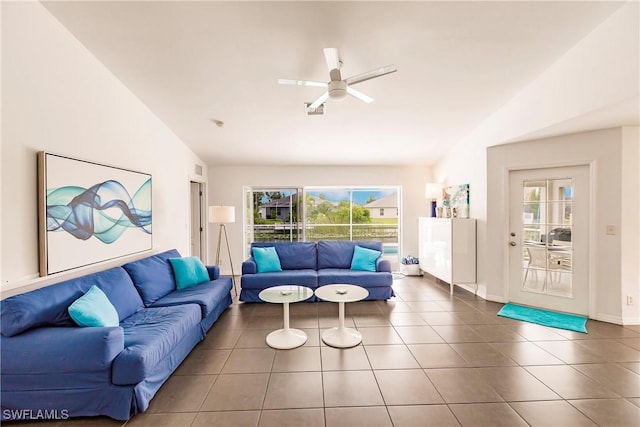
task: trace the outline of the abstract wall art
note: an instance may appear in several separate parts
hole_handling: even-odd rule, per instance
[[[462,185],[457,185],[443,188],[443,205],[445,208],[449,207],[453,210],[455,207],[456,213],[454,216],[461,218],[469,218],[469,184],[464,184]]]
[[[38,152],[40,276],[44,276],[152,249],[152,175],[76,159],[46,152]]]

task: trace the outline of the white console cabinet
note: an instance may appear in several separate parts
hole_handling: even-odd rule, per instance
[[[476,264],[476,219],[419,217],[419,265],[421,270],[441,280],[450,284],[450,293],[453,294],[453,284],[474,284],[477,293]]]

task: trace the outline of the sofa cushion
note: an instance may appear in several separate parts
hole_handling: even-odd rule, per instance
[[[315,270],[287,270],[280,272],[273,272],[258,274],[243,275],[241,278],[241,289],[259,289],[261,290],[272,286],[287,285],[297,285],[309,287],[313,289],[317,287],[317,274]]]
[[[176,289],[176,284],[172,268],[168,260],[170,258],[177,258],[181,256],[178,251],[174,249],[136,261],[128,263],[122,266],[129,274],[145,305],[148,306],[158,299],[168,294]]]
[[[124,349],[115,359],[112,366],[112,380],[115,385],[125,385],[136,384],[146,378],[159,362],[163,360],[194,327],[198,327],[201,319],[201,311],[199,306],[195,304],[185,304],[180,306],[146,308],[121,322],[120,326],[124,329]]]
[[[208,281],[186,289],[174,291],[154,302],[153,307],[182,305],[183,304],[197,304],[200,306],[203,319],[209,316],[228,296],[233,286],[230,276],[212,281]]]
[[[279,258],[282,270],[292,270],[317,269],[317,251],[315,242],[293,242],[269,243],[253,242],[250,247],[267,247],[271,246],[275,248]]]
[[[274,247],[253,247],[252,250],[252,254],[257,266],[257,273],[261,273],[282,271],[282,269],[279,258],[278,254]]]
[[[385,272],[373,272],[344,269],[323,269],[318,271],[318,286],[321,286],[329,284],[354,284],[365,288],[378,287],[391,287],[393,280],[391,273]]]
[[[375,250],[366,248],[356,245],[354,249],[351,265],[351,270],[358,270],[376,272],[376,261],[380,256],[382,252]]]
[[[82,327],[115,327],[119,325],[119,320],[117,311],[103,292],[97,287],[94,284],[84,295],[76,300],[69,306],[68,311],[75,323]]]
[[[185,289],[210,280],[208,271],[199,258],[192,255],[191,257],[169,258],[169,261],[172,267],[176,284],[176,288],[179,290]]]
[[[368,241],[364,242],[350,241],[320,241],[317,243],[318,253],[318,269],[332,268],[345,269],[350,269],[354,251],[356,245],[360,246],[364,248],[376,250],[382,252],[382,243],[378,241]]]
[[[99,287],[105,294],[118,312],[119,319],[125,319],[144,307],[143,303],[127,272],[119,266],[111,269],[70,280],[4,299],[0,305],[2,334],[6,336],[13,336],[29,329],[41,326],[76,326],[68,312],[68,307],[77,299],[87,292],[92,285]]]

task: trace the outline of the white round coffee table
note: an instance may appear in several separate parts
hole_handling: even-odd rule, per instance
[[[324,331],[322,334],[322,339],[324,343],[332,347],[343,348],[353,347],[361,343],[362,339],[361,333],[354,329],[350,328],[345,328],[345,315],[344,311],[345,303],[359,301],[364,299],[370,294],[367,290],[359,286],[344,284],[335,284],[318,287],[315,291],[315,295],[319,298],[326,301],[339,303],[339,322],[338,326]]]
[[[266,302],[283,304],[284,328],[272,332],[266,337],[266,341],[269,346],[276,349],[292,349],[303,345],[307,340],[306,332],[296,329],[289,328],[289,304],[306,300],[313,295],[313,290],[307,287],[294,285],[285,285],[272,287],[265,289],[259,293],[259,298]]]

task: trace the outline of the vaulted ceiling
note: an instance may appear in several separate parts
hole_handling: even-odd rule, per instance
[[[207,164],[318,165],[355,165],[434,164],[455,143],[468,134],[622,5],[616,2],[394,2],[268,1],[249,2],[55,1],[44,3],[48,10]],[[324,47],[337,47],[343,62],[343,78],[389,64],[396,64],[398,72],[358,84],[355,88],[376,99],[370,105],[350,97],[341,102],[328,101],[324,116],[306,116],[303,103],[313,101],[323,92],[323,88],[277,85],[278,78],[329,81],[329,75],[323,54]],[[215,119],[225,123],[217,127]]]

